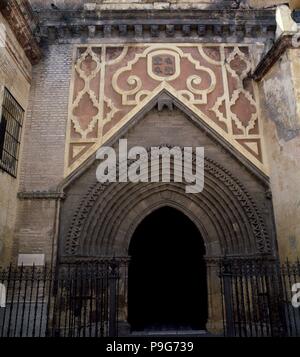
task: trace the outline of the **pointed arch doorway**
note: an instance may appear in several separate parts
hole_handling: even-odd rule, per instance
[[[205,329],[208,315],[206,268],[204,257],[205,253],[204,243],[199,231],[195,225],[188,217],[178,210],[166,206],[156,210],[146,217],[139,225],[133,234],[129,248],[130,260],[128,282],[128,320],[132,330],[162,330]]]

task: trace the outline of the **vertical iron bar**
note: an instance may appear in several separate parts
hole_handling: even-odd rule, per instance
[[[248,320],[250,331],[250,336],[253,337],[253,318],[252,305],[250,300],[249,289],[249,283],[250,279],[248,267],[249,264],[250,263],[246,264],[244,273],[245,285],[245,291],[246,299],[245,303],[246,307],[246,311],[248,312]]]
[[[235,335],[234,321],[233,312],[233,303],[232,288],[231,284],[232,276],[232,268],[228,261],[224,261],[223,279],[224,293],[225,304],[226,318],[226,332],[227,336],[232,337]]]
[[[41,317],[39,326],[39,330],[38,337],[41,337],[42,335],[42,331],[43,317],[44,309],[46,285],[47,271],[47,266],[46,263],[43,269],[43,277],[42,282],[43,280],[42,294],[41,307],[41,311],[40,315]]]
[[[52,289],[54,285],[55,287],[55,277],[54,272],[52,267],[50,267],[49,274],[49,288],[47,305],[46,322],[46,329],[45,333],[46,337],[49,337],[50,335],[50,330],[52,331],[51,335],[53,336],[53,330],[54,310],[54,303],[55,301],[52,302],[52,294],[53,294]],[[50,318],[51,320],[51,329],[49,325],[50,323]],[[51,314],[51,308],[52,310],[52,317]],[[53,310],[52,308],[52,304],[53,302]]]
[[[238,278],[240,289],[241,307],[241,313],[242,319],[241,324],[241,328],[243,335],[243,337],[247,337],[247,326],[246,313],[245,306],[244,287],[243,281],[244,271],[244,262],[241,262],[239,275],[238,275],[237,279]]]
[[[115,337],[116,335],[116,268],[115,263],[114,261],[111,265],[111,269],[109,284],[109,298],[110,296],[109,305],[110,303],[109,312],[109,337]]]
[[[35,337],[36,323],[37,316],[38,314],[39,296],[39,290],[40,280],[39,271],[36,278],[36,297],[35,302],[34,315],[33,328],[33,332],[32,337]],[[41,318],[42,320],[42,317]]]
[[[99,317],[99,298],[100,300],[99,291],[99,285],[100,281],[99,276],[99,262],[96,263],[95,280],[95,320],[95,337],[99,337],[98,334],[99,325],[98,321]]]
[[[14,335],[15,337],[16,330],[17,320],[19,310],[20,300],[21,290],[22,286],[23,270],[23,265],[22,263],[21,269],[21,273],[19,279],[19,287],[18,292],[17,305],[15,317],[15,324]],[[22,331],[23,317],[22,315],[21,328],[21,337],[22,335]],[[26,275],[25,276],[25,287],[27,282]],[[26,289],[25,289],[24,296],[25,298],[26,294]],[[12,305],[13,307],[14,303],[12,300]],[[10,327],[10,324],[9,325]]]
[[[30,320],[31,314],[31,308],[34,284],[34,282],[35,266],[33,263],[31,279],[29,280],[30,282],[30,292],[28,306],[29,304],[28,313],[27,325],[26,332],[26,337],[29,337]]]
[[[93,306],[93,293],[94,295],[93,288],[93,280],[95,275],[94,266],[95,265],[91,266],[91,270],[89,276],[89,295],[90,299],[89,310],[89,337],[92,337],[92,330],[94,317]],[[94,335],[93,337],[95,337]]]
[[[83,278],[82,283],[82,308],[83,314],[81,315],[83,319],[81,326],[83,335],[83,337],[86,337],[86,305],[87,301],[86,288],[86,283],[87,275],[88,263],[83,265],[82,274]]]

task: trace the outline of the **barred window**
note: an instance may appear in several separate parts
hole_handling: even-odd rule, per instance
[[[5,89],[4,94],[2,108],[2,113],[0,123],[0,168],[8,173],[14,177],[16,177],[17,173],[18,161],[20,146],[21,132],[23,121],[24,115],[24,111],[22,108],[7,89]]]

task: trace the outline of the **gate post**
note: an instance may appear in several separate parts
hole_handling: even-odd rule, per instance
[[[223,287],[224,302],[224,306],[225,330],[225,335],[229,337],[235,337],[234,318],[232,299],[233,298],[232,293],[232,288],[231,284],[232,274],[231,267],[229,262],[225,260],[223,260],[221,264],[221,274],[220,278],[222,279]]]
[[[109,337],[113,337],[117,336],[117,282],[118,276],[117,261],[113,260],[110,265],[110,269],[111,269],[109,276]]]
[[[208,332],[214,335],[220,335],[224,333],[224,329],[222,307],[222,293],[220,275],[220,259],[215,257],[205,257],[206,264],[207,276],[207,287],[208,311],[208,318],[206,328]]]

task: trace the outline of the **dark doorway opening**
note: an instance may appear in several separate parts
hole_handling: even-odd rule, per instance
[[[129,251],[131,261],[129,266],[128,297],[128,320],[132,329],[136,331],[151,330],[162,330],[205,329],[208,313],[206,264],[204,259],[205,249],[200,232],[191,220],[185,215],[179,211],[170,207],[163,207],[153,212],[143,220],[136,230],[131,240]]]

